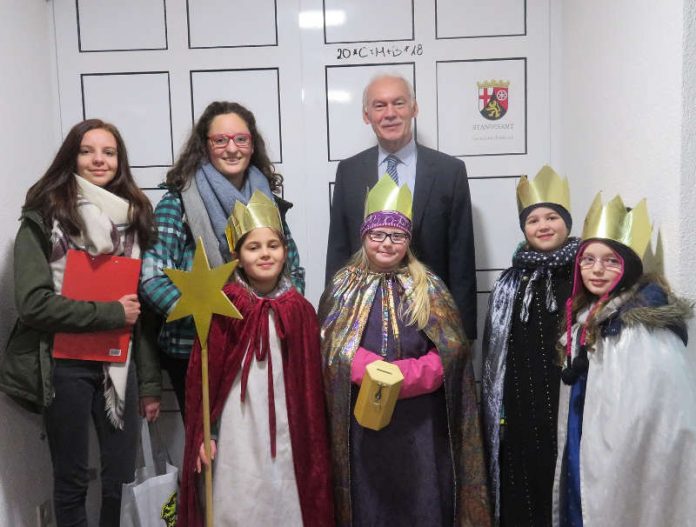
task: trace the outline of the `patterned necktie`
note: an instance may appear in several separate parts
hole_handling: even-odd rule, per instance
[[[399,160],[396,156],[392,155],[388,155],[386,158],[387,164],[386,172],[393,180],[398,186],[399,180],[398,176],[397,167]]]

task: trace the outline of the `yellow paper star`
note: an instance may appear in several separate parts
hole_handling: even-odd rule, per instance
[[[222,290],[229,277],[237,266],[238,260],[226,263],[210,270],[210,268],[202,240],[199,236],[197,243],[191,271],[185,271],[169,268],[163,270],[182,294],[167,319],[167,323],[189,315],[193,316],[198,337],[202,345],[206,343],[213,313],[241,319],[242,315]]]

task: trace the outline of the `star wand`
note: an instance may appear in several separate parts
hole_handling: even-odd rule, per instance
[[[202,393],[202,406],[205,455],[210,462],[205,469],[205,485],[206,527],[213,527],[212,473],[208,363],[207,341],[213,313],[239,319],[243,318],[238,310],[222,290],[229,277],[237,266],[237,260],[219,266],[213,269],[210,268],[206,252],[201,237],[197,241],[191,272],[168,268],[163,270],[182,294],[167,319],[167,323],[190,315],[193,316],[196,332],[201,345]]]

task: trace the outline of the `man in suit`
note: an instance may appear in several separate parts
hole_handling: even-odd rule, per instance
[[[417,257],[447,284],[459,309],[467,336],[471,339],[476,339],[476,281],[474,243],[470,195],[465,165],[462,161],[416,143],[412,131],[412,122],[419,112],[411,84],[404,78],[392,75],[374,77],[363,92],[363,118],[366,124],[371,124],[379,144],[340,162],[337,169],[331,212],[326,269],[326,281],[330,279],[361,246],[360,231],[367,188],[376,184],[378,177],[388,172],[400,185],[407,184],[413,193],[413,238],[411,247]]]

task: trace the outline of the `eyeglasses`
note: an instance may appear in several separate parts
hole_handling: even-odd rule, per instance
[[[252,138],[250,134],[246,133],[239,133],[235,134],[218,134],[208,137],[209,140],[214,148],[219,149],[227,148],[230,140],[232,140],[237,147],[241,149],[249,148],[252,144]]]
[[[410,235],[403,232],[399,232],[387,233],[383,231],[376,231],[370,230],[368,232],[368,236],[371,241],[378,242],[384,242],[386,238],[390,239],[391,243],[398,245],[405,243],[406,241],[410,239]]]
[[[601,268],[614,271],[620,271],[622,267],[622,263],[619,258],[612,256],[596,258],[596,257],[589,255],[585,255],[580,258],[579,264],[582,269],[587,269],[594,268],[595,264],[599,263]]]

